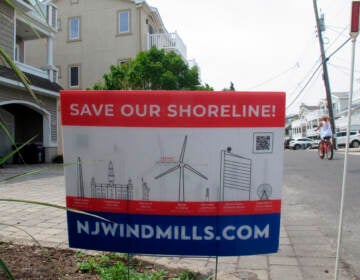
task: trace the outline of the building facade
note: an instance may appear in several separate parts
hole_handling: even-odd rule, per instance
[[[321,118],[324,114],[328,115],[327,105],[327,101],[324,99],[320,101],[319,106],[308,106],[304,104],[300,105],[299,113],[296,119],[294,118],[291,122],[291,127],[289,137],[294,138],[308,137],[313,138],[318,138],[319,132],[313,129],[318,126]],[[332,95],[332,104],[335,121],[335,128],[336,132],[341,131],[345,131],[347,126],[348,106],[349,94],[346,92],[334,92]],[[352,102],[351,129],[360,129],[360,98]]]
[[[5,126],[12,139],[10,139],[4,130],[0,129],[0,157],[9,153],[14,147],[14,141],[18,146],[32,139],[30,144],[37,145],[34,149],[40,153],[33,159],[29,160],[37,162],[49,162],[57,155],[58,141],[58,122],[57,103],[61,87],[56,83],[57,73],[53,60],[53,45],[56,29],[57,7],[50,1],[42,1],[36,10],[33,1],[17,0],[12,1],[14,6],[9,5],[5,0],[0,0],[0,46],[6,54],[28,78],[30,86],[38,100],[33,97],[19,80],[16,74],[5,60],[0,60],[0,120]],[[43,58],[44,63],[39,67],[30,63],[29,54],[26,46],[29,41],[41,41],[40,45],[42,48],[39,52]],[[20,160],[30,163],[25,154]]]
[[[160,49],[173,50],[186,60],[186,46],[178,35],[167,31],[156,8],[149,6],[144,0],[53,0],[58,8],[58,32],[55,39],[54,52],[55,65],[59,70],[59,83],[65,89],[85,89],[92,88],[94,84],[102,80],[103,74],[110,71],[110,66],[123,63],[134,57],[141,51],[147,50],[154,46]],[[44,63],[39,56],[33,56],[33,62],[40,65]],[[38,46],[35,43],[32,47],[35,53]]]

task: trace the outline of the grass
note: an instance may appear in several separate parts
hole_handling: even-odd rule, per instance
[[[172,272],[156,266],[152,264],[145,263],[131,257],[127,257],[127,255],[110,253],[100,256],[87,256],[81,253],[78,253],[79,260],[77,263],[79,270],[85,273],[92,273],[98,275],[101,280],[125,280],[129,279],[136,280],[161,280],[165,279],[174,280],[191,280],[200,279],[200,274],[198,273],[186,270],[179,272]]]

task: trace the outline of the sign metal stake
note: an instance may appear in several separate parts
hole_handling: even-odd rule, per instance
[[[216,256],[215,269],[215,280],[217,280],[218,266],[218,256]]]
[[[352,54],[351,67],[350,88],[348,104],[347,134],[346,141],[346,145],[344,162],[343,175],[341,194],[340,210],[339,217],[338,235],[335,265],[335,273],[334,279],[337,280],[339,279],[339,267],[340,251],[342,239],[343,216],[344,208],[345,191],[346,187],[347,175],[348,157],[349,149],[350,134],[351,120],[351,112],[353,92],[354,71],[355,63],[355,52],[356,40],[359,30],[359,19],[360,1],[352,1],[351,28],[350,36],[352,37]]]

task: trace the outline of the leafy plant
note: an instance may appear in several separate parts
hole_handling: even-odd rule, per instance
[[[200,275],[199,274],[198,272],[195,272],[187,270],[182,272],[181,271],[179,278],[179,280],[189,280],[198,279],[196,278]]]
[[[174,274],[164,269],[157,269],[152,265],[148,265],[138,260],[131,258],[130,256],[126,257],[122,254],[115,254],[111,253],[99,256],[86,256],[82,253],[78,253],[79,260],[77,264],[79,270],[85,273],[92,273],[100,276],[100,280],[126,280],[130,279],[135,280],[161,280],[165,279],[178,280],[192,280],[199,279],[200,274],[198,273],[187,270],[179,273],[176,277],[170,276]]]
[[[1,258],[1,255],[0,257],[0,267],[1,269],[5,274],[8,279],[13,280],[14,278],[11,273],[10,271],[4,262]]]
[[[112,279],[127,279],[130,273],[134,277],[135,273],[133,269],[132,270],[126,265],[126,261],[124,257],[118,254],[108,254],[101,256],[92,256],[83,258],[83,260],[79,261],[77,265],[78,265],[80,271],[93,273],[99,275],[101,279],[105,280]],[[130,279],[136,279],[135,277]]]
[[[104,89],[108,90],[125,89],[160,90],[212,90],[212,88],[207,85],[203,86],[200,83],[198,67],[194,66],[190,68],[183,60],[181,56],[171,51],[169,52],[152,47],[151,50],[139,52],[137,56],[132,60],[117,66],[112,65],[110,68],[110,72],[103,75],[104,82],[96,83],[93,87],[93,89],[101,90]]]

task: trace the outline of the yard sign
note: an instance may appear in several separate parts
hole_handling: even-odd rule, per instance
[[[70,247],[141,254],[194,255],[199,256],[233,256],[277,252],[279,243],[285,107],[285,94],[277,92],[217,92],[171,91],[61,91],[61,107],[65,162],[74,164],[65,168],[67,208],[88,212],[87,214],[71,210],[67,212]]]

